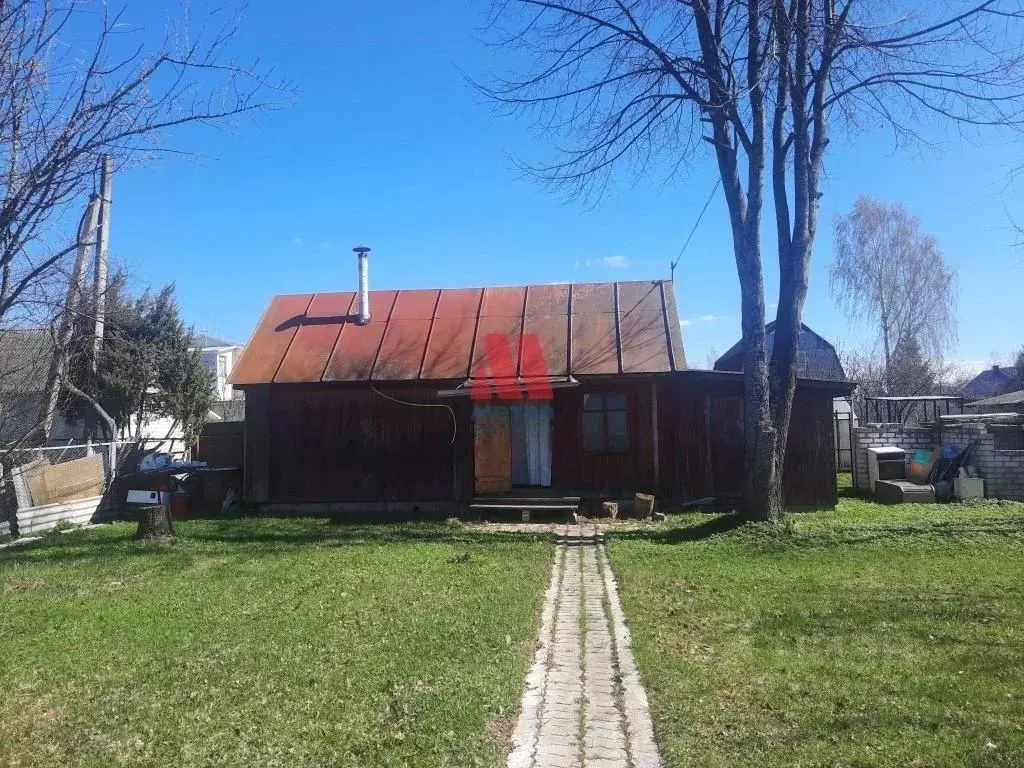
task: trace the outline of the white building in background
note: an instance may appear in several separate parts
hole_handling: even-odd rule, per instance
[[[201,353],[203,365],[215,375],[214,390],[214,400],[219,401],[233,400],[234,395],[233,389],[229,381],[232,370],[240,356],[243,349],[242,345],[207,334],[201,333],[196,335],[197,345]]]

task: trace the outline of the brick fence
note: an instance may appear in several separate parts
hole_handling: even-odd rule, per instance
[[[994,447],[996,440],[986,424],[979,423],[967,423],[943,427],[941,443],[964,448],[972,442],[977,441],[970,463],[974,465],[985,480],[985,495],[989,497],[1024,501],[1024,450],[1007,450]],[[894,446],[902,448],[910,454],[916,449],[931,449],[938,445],[938,435],[935,429],[927,427],[911,427],[898,424],[867,424],[853,429],[854,456],[854,482],[856,489],[869,490],[867,462],[867,450],[872,447]]]

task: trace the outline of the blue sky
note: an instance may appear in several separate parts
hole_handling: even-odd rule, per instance
[[[242,60],[258,56],[300,91],[294,105],[219,129],[189,128],[165,137],[163,144],[196,153],[196,157],[164,156],[145,166],[126,169],[116,177],[111,249],[143,285],[175,281],[185,317],[202,330],[245,341],[273,293],[353,289],[357,275],[352,245],[372,245],[370,285],[378,289],[668,277],[669,262],[677,255],[716,179],[710,159],[701,157],[674,179],[623,179],[597,204],[567,203],[516,171],[512,157],[536,157],[544,151],[528,120],[501,116],[465,83],[460,68],[474,75],[501,70],[508,60],[479,41],[486,3],[461,0],[442,2],[347,3],[294,0],[283,14],[278,3],[253,3],[245,12],[233,52]],[[932,146],[896,153],[891,138],[881,131],[831,143],[805,323],[843,345],[854,346],[869,338],[865,328],[852,328],[833,306],[827,283],[833,214],[848,209],[859,192],[905,204],[934,236],[960,274],[960,341],[950,355],[976,368],[1009,355],[1024,339],[1019,305],[1024,278],[1024,253],[1012,249],[1007,212],[1024,219],[1024,194],[1007,186],[1007,173],[1024,153],[1002,136],[971,144],[935,128]],[[690,365],[704,366],[713,351],[722,352],[739,336],[739,297],[724,200],[717,194],[676,270],[676,293]],[[133,4],[127,16],[156,35],[175,6]],[[776,279],[769,246],[766,250],[768,302],[774,302]]]

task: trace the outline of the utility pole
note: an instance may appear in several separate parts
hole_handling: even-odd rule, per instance
[[[112,197],[112,179],[113,165],[111,155],[107,154],[102,158],[101,189],[101,196],[99,220],[99,231],[96,247],[95,276],[95,326],[92,364],[93,372],[97,370],[99,356],[104,336],[106,307],[105,296],[108,285],[108,258],[110,223],[110,212]]]
[[[80,224],[75,264],[69,283],[65,307],[59,321],[47,382],[46,397],[43,403],[44,410],[41,416],[41,427],[44,441],[49,439],[54,415],[56,411],[63,378],[67,371],[67,364],[76,319],[81,311],[86,283],[86,270],[89,252],[97,229],[100,206],[100,195],[92,194]]]

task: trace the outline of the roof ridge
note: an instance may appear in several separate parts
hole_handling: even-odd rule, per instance
[[[453,286],[396,287],[371,288],[369,292],[393,292],[473,290],[537,288],[551,286],[585,286],[639,284],[664,284],[673,285],[674,281],[670,279],[658,278],[640,278],[627,280],[585,281],[552,281],[508,284]],[[278,293],[272,294],[273,298],[284,296],[298,296],[312,294],[341,293],[348,293],[357,289],[348,289],[305,291],[299,291],[288,293]]]

